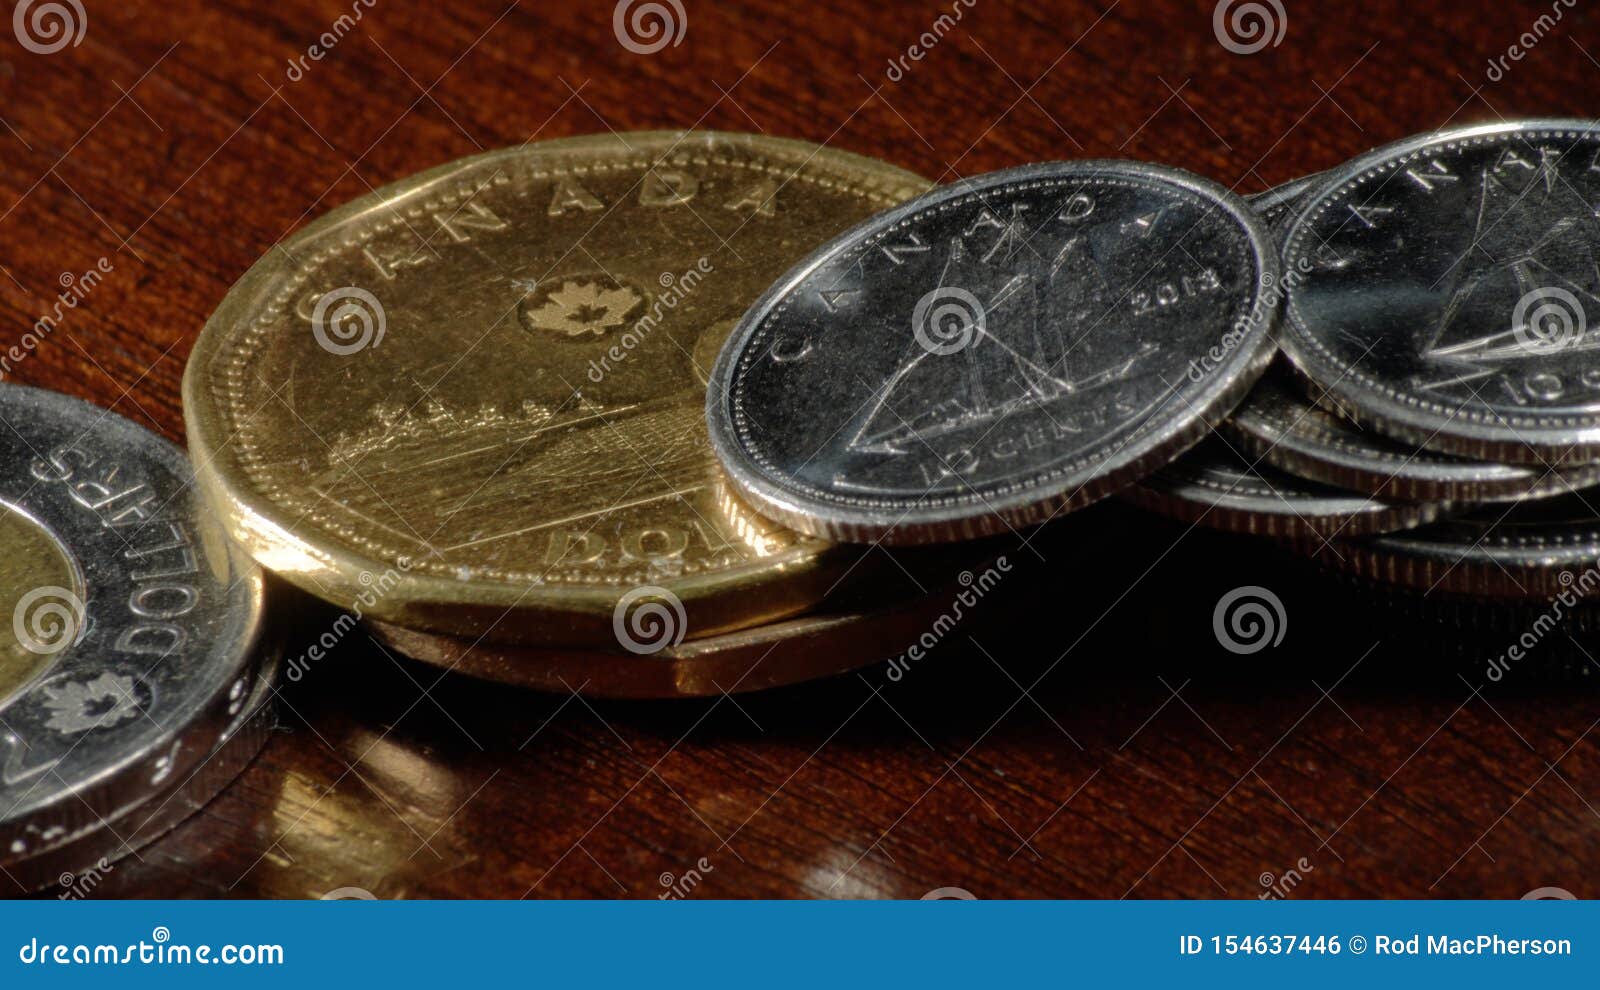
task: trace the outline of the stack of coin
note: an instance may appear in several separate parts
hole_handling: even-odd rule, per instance
[[[192,472],[180,451],[127,420],[63,395],[8,384],[0,391],[0,542],[7,550],[0,583],[11,634],[0,639],[0,872],[26,888],[62,884],[61,896],[79,896],[116,863],[199,807],[244,767],[265,739],[276,659],[258,646],[262,624],[262,576],[255,564],[231,545],[192,487]]]
[[[1493,680],[1506,671],[1506,657],[1539,647],[1558,656],[1570,638],[1545,635],[1551,626],[1593,626],[1592,599],[1600,594],[1600,490],[1600,367],[1593,318],[1600,315],[1600,228],[1594,203],[1600,202],[1600,132],[1588,121],[1529,121],[1423,135],[1379,149],[1338,169],[1265,195],[1257,205],[1280,233],[1288,277],[1282,343],[1286,357],[1233,414],[1221,438],[1254,475],[1246,487],[1279,491],[1277,512],[1316,538],[1294,543],[1331,570],[1348,575],[1364,601],[1384,605],[1411,627],[1421,626],[1447,650],[1488,655],[1512,645],[1490,668]],[[1341,520],[1322,513],[1332,489],[1356,497]],[[1230,513],[1220,504],[1209,521],[1229,526]],[[1587,674],[1594,665],[1578,648],[1576,668]],[[1304,498],[1308,483],[1320,486],[1321,500]]]
[[[953,541],[1047,518],[1122,488],[1136,504],[1215,528],[1273,537],[1414,603],[1432,595],[1457,616],[1463,599],[1491,612],[1506,600],[1595,594],[1594,500],[1582,490],[1600,481],[1600,342],[1588,319],[1600,313],[1600,131],[1585,121],[1531,121],[1434,133],[1406,140],[1257,197],[1249,208],[1204,182],[1134,163],[1080,162],[1025,167],[940,189],[871,220],[800,264],[747,313],[715,368],[707,411],[714,445],[734,485],[758,510],[802,531],[844,540]],[[1281,309],[1283,358],[1257,383]],[[1559,523],[1536,503],[1551,498]]]
[[[0,524],[13,635],[0,649],[0,869],[35,887],[126,854],[201,805],[249,760],[264,737],[277,660],[261,643],[264,568],[365,622],[372,637],[426,663],[513,684],[622,697],[710,695],[778,686],[891,658],[890,678],[956,631],[1012,573],[1020,532],[1114,494],[1189,522],[1269,538],[1317,559],[1405,618],[1541,641],[1555,628],[1600,629],[1600,392],[1600,156],[1600,126],[1575,121],[1531,121],[1423,134],[1248,201],[1183,170],[1119,160],[1027,164],[936,188],[899,168],[829,148],[762,136],[690,132],[620,134],[528,144],[443,165],[347,204],[279,244],[238,282],[206,325],[184,377],[185,417],[194,461],[135,425],[71,399],[18,386],[0,387]],[[1492,660],[1491,679],[1522,660],[1515,647]]]
[[[767,687],[870,663],[947,611],[948,593],[990,566],[995,541],[1113,494],[1193,523],[1270,537],[1400,593],[1460,592],[1474,601],[1547,594],[1570,561],[1555,553],[1487,553],[1487,567],[1526,577],[1514,592],[1472,561],[1485,548],[1527,546],[1510,528],[1542,498],[1571,507],[1600,476],[1600,353],[1587,322],[1596,284],[1600,131],[1562,120],[1498,125],[1415,137],[1247,201],[1210,181],[1173,168],[1125,161],[1044,162],[935,187],[892,166],[822,147],[752,135],[656,131],[552,141],[484,154],[423,173],[342,207],[283,242],[244,276],[206,326],[185,377],[185,414],[200,481],[232,536],[267,569],[366,621],[374,638],[428,663],[512,683],[621,696],[693,695]],[[1589,547],[1571,524],[1539,520],[1540,537]]]
[[[654,132],[547,141],[480,155],[424,172],[337,209],[279,245],[240,280],[205,328],[185,373],[185,417],[202,484],[236,540],[272,572],[368,622],[375,637],[422,661],[514,683],[623,696],[701,694],[764,687],[880,660],[895,628],[918,624],[944,588],[982,561],[977,547],[908,562],[800,534],[755,514],[723,480],[708,446],[703,413],[709,372],[724,339],[753,300],[808,251],[851,225],[929,188],[926,180],[881,162],[801,142],[740,134]],[[853,290],[844,282],[823,292],[842,306]]]
[[[1600,480],[1600,364],[1591,317],[1600,315],[1596,201],[1600,203],[1600,131],[1585,121],[1529,121],[1419,136],[1372,152],[1327,176],[1305,195],[1283,235],[1286,268],[1305,274],[1288,295],[1282,345],[1311,401],[1285,388],[1253,400],[1232,421],[1242,444],[1277,466],[1382,497],[1449,503],[1456,518],[1420,529],[1313,548],[1319,561],[1378,586],[1407,613],[1467,626],[1501,624],[1495,613],[1581,613],[1600,587],[1597,493],[1583,490]]]

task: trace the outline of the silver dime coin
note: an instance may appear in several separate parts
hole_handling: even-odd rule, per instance
[[[1038,521],[1105,496],[1164,464],[1202,436],[1237,403],[1269,359],[1279,304],[1277,254],[1264,223],[1242,200],[1211,182],[1171,169],[1134,163],[1086,161],[1025,166],[946,186],[873,218],[821,249],[782,278],[748,311],[719,355],[706,401],[713,446],[735,487],[761,511],[807,533],[854,541],[930,542],[968,538]]]
[[[1243,450],[1297,476],[1373,495],[1399,500],[1474,502],[1510,500],[1559,494],[1600,482],[1600,464],[1570,466],[1559,469],[1478,461],[1422,449],[1364,429],[1344,417],[1314,405],[1285,370],[1270,368],[1225,425]],[[1289,182],[1250,198],[1250,203],[1276,231],[1292,218],[1305,193],[1324,177],[1320,174]]]
[[[1286,370],[1273,368],[1263,377],[1225,425],[1241,448],[1277,467],[1302,477],[1385,498],[1419,501],[1474,502],[1503,501],[1559,495],[1600,482],[1600,464],[1567,465],[1560,467],[1502,464],[1441,454],[1364,430],[1349,420],[1316,406],[1299,390]]]
[[[1565,595],[1580,598],[1600,597],[1600,493],[1582,491],[1555,498],[1484,507],[1469,515],[1439,522],[1408,532],[1339,543],[1336,554],[1318,553],[1318,560],[1330,566],[1370,581],[1418,590],[1499,599],[1547,599]]]
[[[199,498],[188,462],[176,447],[119,416],[67,396],[19,386],[0,386],[0,545],[7,549],[0,567],[0,868],[40,859],[99,830],[193,771],[243,710],[257,681],[256,645],[261,624],[262,578],[258,568],[232,546]]]
[[[1408,442],[1473,458],[1538,465],[1600,460],[1600,216],[1600,129],[1583,121],[1525,121],[1423,135],[1377,150],[1337,170],[1309,195],[1284,236],[1284,260],[1290,283],[1281,345],[1318,396],[1360,422]]]
[[[1295,477],[1244,456],[1219,437],[1208,440],[1127,490],[1123,498],[1145,508],[1183,521],[1227,531],[1323,544],[1338,538],[1403,530],[1430,522],[1446,507],[1440,504],[1407,502],[1368,497]]]

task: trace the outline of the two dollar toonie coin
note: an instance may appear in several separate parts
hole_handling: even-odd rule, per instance
[[[176,447],[118,416],[55,392],[0,385],[0,543],[6,550],[0,573],[0,869],[27,886],[38,886],[102,857],[113,860],[204,801],[251,757],[261,738],[251,730],[267,679],[258,665],[263,583],[258,567],[234,547],[201,502],[188,464]]]
[[[1242,200],[1213,183],[1176,170],[1128,162],[1083,161],[1026,166],[958,182],[878,215],[825,246],[784,276],[746,314],[716,361],[706,407],[713,445],[736,490],[761,512],[803,532],[850,541],[929,542],[963,539],[1035,522],[1102,497],[1149,473],[1198,440],[1237,403],[1269,359],[1278,308],[1278,255],[1265,224]]]
[[[652,132],[549,141],[480,155],[422,173],[339,208],[283,242],[245,275],[206,326],[185,375],[185,416],[199,478],[234,536],[265,566],[319,596],[374,619],[419,629],[512,642],[595,643],[612,640],[617,608],[641,589],[682,604],[690,638],[768,622],[809,610],[858,559],[858,554],[764,521],[723,484],[705,435],[705,383],[718,348],[749,304],[791,265],[839,231],[928,188],[926,181],[890,165],[815,145],[751,135]]]

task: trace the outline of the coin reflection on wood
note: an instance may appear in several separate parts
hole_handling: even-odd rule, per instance
[[[811,608],[858,556],[758,518],[722,490],[702,421],[708,362],[747,305],[794,261],[838,231],[927,187],[925,181],[886,164],[804,143],[754,136],[697,132],[625,134],[547,142],[481,155],[425,172],[340,208],[291,238],[254,267],[224,301],[198,343],[185,380],[185,415],[204,485],[238,539],[265,565],[309,591],[372,618],[452,634],[544,643],[606,642],[617,601],[636,586],[664,586],[685,605],[691,638],[772,621]]]

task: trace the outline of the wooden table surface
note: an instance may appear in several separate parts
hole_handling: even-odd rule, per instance
[[[1332,586],[1260,547],[1107,504],[1062,524],[1027,592],[1038,599],[1004,630],[980,632],[892,683],[881,668],[762,696],[660,704],[599,702],[498,688],[401,662],[351,639],[339,657],[281,692],[282,729],[242,777],[199,815],[115,869],[95,896],[313,897],[351,886],[385,897],[605,897],[710,896],[912,897],[954,886],[980,897],[1517,897],[1542,886],[1600,894],[1600,765],[1593,736],[1600,698],[1580,686],[1528,676],[1491,683],[1482,666],[1428,663],[1372,614],[1340,600]],[[39,55],[0,27],[0,342],[9,345],[50,308],[64,277],[106,261],[113,271],[9,377],[81,395],[181,441],[179,378],[198,329],[234,280],[277,240],[333,206],[432,164],[532,137],[693,126],[795,136],[878,157],[942,180],[1043,158],[1124,156],[1180,165],[1251,193],[1420,130],[1521,115],[1594,116],[1600,19],[1588,4],[1286,2],[1276,46],[1234,54],[1219,41],[1212,2],[681,2],[681,43],[649,55],[622,46],[607,3],[185,0],[87,4],[77,45]],[[1244,583],[1268,586],[1286,602],[1287,634],[1279,647],[1242,659],[1217,647],[1209,616],[1221,593]]]

